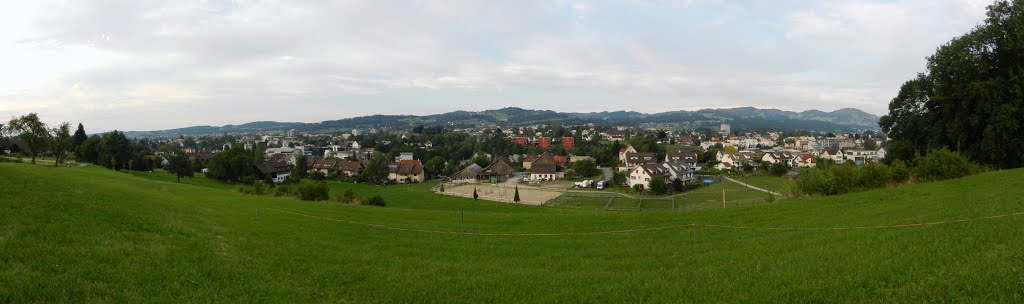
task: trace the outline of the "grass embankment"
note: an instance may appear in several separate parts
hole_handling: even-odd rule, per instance
[[[612,212],[508,205],[430,194],[425,184],[384,187],[332,183],[333,190],[349,187],[361,195],[379,194],[387,200],[388,208],[304,202],[287,198],[248,196],[219,188],[149,180],[96,167],[54,168],[0,162],[0,302],[431,302],[974,302],[1024,302],[1024,237],[1024,222],[1020,216],[900,228],[816,231],[712,228],[705,224],[765,227],[851,227],[922,223],[1024,212],[1024,170],[992,172],[962,179],[836,196],[693,212]],[[369,223],[399,228],[453,232],[470,229],[486,233],[582,233],[555,235],[485,236],[395,230],[351,222]],[[697,222],[695,245],[691,228],[681,228],[598,234],[592,232],[686,225]],[[321,217],[313,218],[273,210],[289,211]],[[255,220],[257,206],[261,207],[260,220]]]

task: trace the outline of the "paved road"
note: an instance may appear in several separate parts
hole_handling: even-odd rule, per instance
[[[604,178],[605,181],[610,181],[614,179],[614,173],[613,168],[603,167],[600,170],[602,171]]]
[[[723,175],[722,177],[728,180],[744,186],[748,188],[778,196],[783,196],[779,193],[778,193],[761,188],[747,184],[731,178]]]

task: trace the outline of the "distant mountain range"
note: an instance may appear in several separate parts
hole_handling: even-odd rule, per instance
[[[152,131],[126,131],[127,137],[167,138],[181,135],[192,136],[229,134],[282,133],[293,128],[298,132],[314,133],[348,131],[355,128],[364,129],[372,128],[400,130],[407,130],[419,125],[429,126],[442,125],[448,128],[471,128],[493,126],[569,125],[591,124],[605,126],[623,125],[628,126],[677,125],[692,128],[717,128],[721,122],[729,123],[734,130],[746,129],[801,130],[829,132],[843,132],[867,130],[877,130],[879,117],[854,108],[846,108],[830,112],[814,110],[796,112],[748,107],[721,109],[703,109],[695,111],[676,111],[650,114],[628,111],[582,113],[568,113],[545,110],[533,110],[512,107],[478,112],[459,111],[425,116],[403,115],[374,115],[311,123],[260,121],[238,125],[212,126],[196,126],[176,129]]]

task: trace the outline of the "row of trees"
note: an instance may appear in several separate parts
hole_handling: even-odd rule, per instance
[[[37,157],[45,152],[51,153],[55,159],[54,165],[56,166],[69,158],[79,145],[86,140],[86,135],[83,127],[80,123],[73,136],[70,132],[70,124],[66,122],[61,123],[56,127],[51,129],[41,120],[36,113],[30,113],[22,116],[13,118],[6,124],[0,124],[0,148],[25,152],[31,157],[31,163],[35,164]],[[17,139],[17,144],[7,137],[14,135]]]
[[[945,147],[961,152],[972,160],[995,167],[1012,168],[1024,165],[1024,116],[1024,0],[1000,0],[989,6],[986,20],[972,31],[941,46],[927,59],[927,70],[903,85],[889,106],[889,113],[881,118],[880,125],[890,138],[887,147],[890,158],[911,161],[916,154],[922,154],[933,149]]]
[[[914,166],[910,166],[901,160],[894,160],[891,165],[877,164],[869,164],[859,167],[851,163],[839,164],[833,164],[829,162],[819,162],[817,168],[802,170],[796,185],[800,193],[811,195],[834,195],[885,187],[889,185],[901,184],[910,181],[935,181],[962,177],[976,173],[981,169],[972,163],[962,154],[943,148],[931,151],[927,155],[915,157]]]

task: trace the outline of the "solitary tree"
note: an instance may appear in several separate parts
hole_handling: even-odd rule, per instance
[[[37,113],[30,113],[17,118],[13,118],[8,124],[7,128],[9,132],[18,136],[21,141],[20,147],[28,151],[31,156],[31,163],[35,165],[37,155],[48,147],[50,131],[44,123],[40,121]]]
[[[476,187],[475,186],[473,193],[473,198],[474,200],[478,199],[479,195],[478,197],[478,191]]]
[[[520,197],[518,189],[518,186],[516,186],[515,188],[514,199],[513,197],[514,202],[518,204],[520,201]]]
[[[54,155],[55,159],[54,167],[58,166],[65,159],[72,144],[72,139],[70,133],[70,124],[66,122],[62,122],[58,127],[53,129],[53,137],[50,143],[50,149]]]

